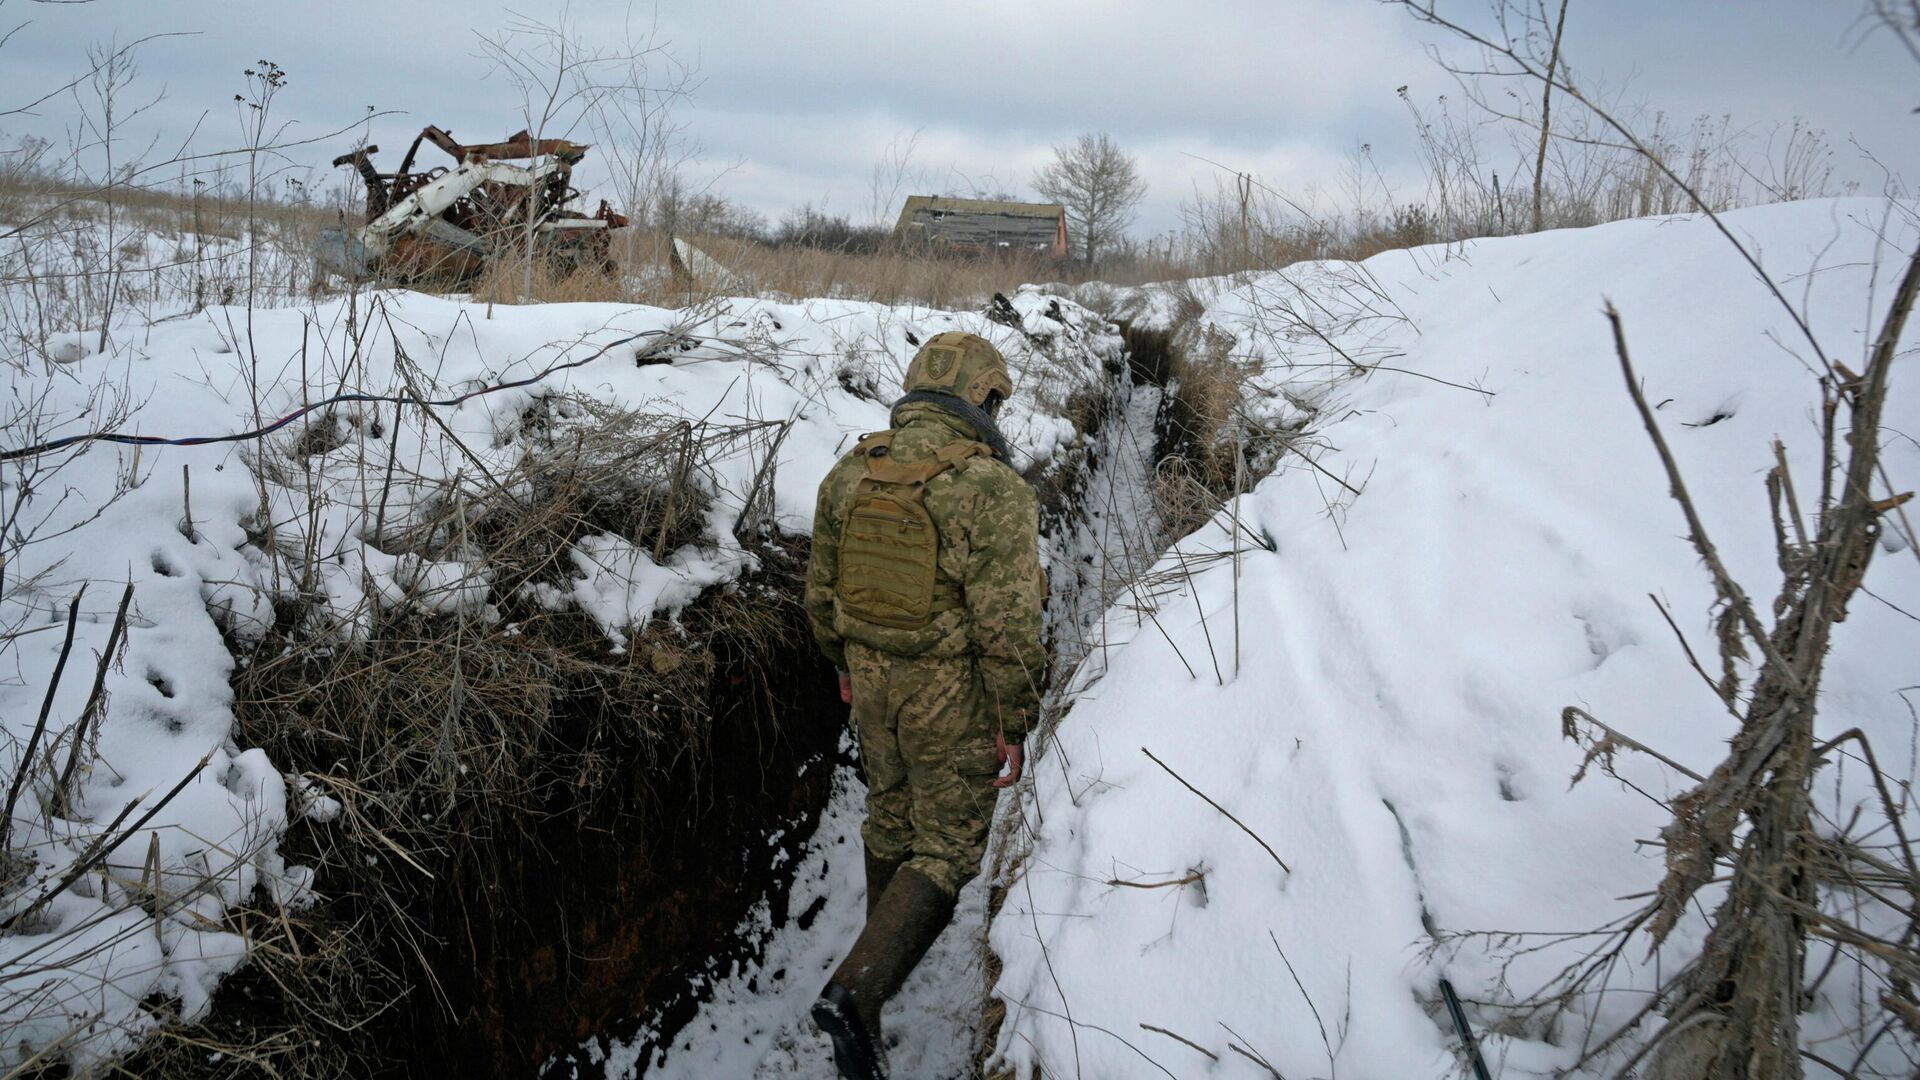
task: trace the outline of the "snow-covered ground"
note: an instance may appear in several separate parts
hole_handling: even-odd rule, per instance
[[[1058,645],[1093,658],[1063,688],[1075,700],[1009,810],[1031,848],[990,921],[984,880],[888,1015],[901,1080],[946,1080],[970,1068],[988,989],[1008,1008],[993,1051],[1024,1076],[1271,1076],[1410,1077],[1458,1075],[1457,1039],[1438,1004],[1438,979],[1456,984],[1481,1030],[1568,959],[1461,931],[1579,931],[1603,924],[1658,878],[1661,807],[1599,772],[1569,789],[1581,752],[1560,737],[1561,709],[1577,706],[1697,770],[1717,762],[1733,724],[1693,671],[1648,593],[1658,595],[1702,654],[1712,653],[1711,592],[1623,386],[1600,304],[1619,305],[1642,377],[1716,541],[1752,594],[1770,598],[1776,573],[1763,479],[1779,436],[1804,494],[1816,487],[1817,388],[1798,332],[1707,222],[1675,218],[1405,252],[1190,286],[1232,360],[1258,366],[1244,409],[1314,433],[1250,494],[1140,575],[1158,530],[1146,497],[1157,389],[1121,390],[1101,434],[1081,525],[1054,541]],[[106,353],[80,328],[35,343],[6,374],[15,411],[41,401],[34,441],[90,429],[103,383],[136,407],[122,430],[164,436],[228,434],[343,389],[450,397],[584,360],[539,382],[436,410],[447,431],[391,404],[344,404],[249,444],[134,449],[92,443],[34,496],[48,541],[17,550],[0,583],[0,708],[6,777],[33,731],[80,584],[88,586],[44,737],[59,749],[81,713],[122,586],[135,587],[124,663],[108,673],[106,715],[65,808],[43,766],[18,800],[11,845],[37,860],[0,919],[32,907],[136,796],[135,818],[207,759],[207,767],[106,860],[0,938],[0,1066],[53,1047],[82,1065],[125,1050],[156,1022],[140,1001],[168,997],[191,1019],[247,950],[221,917],[260,888],[291,904],[312,899],[311,875],[278,855],[289,827],[325,828],[333,804],[232,736],[231,645],[256,635],[306,569],[326,599],[309,630],[353,642],[376,606],[410,605],[492,619],[497,599],[457,547],[435,561],[406,554],[394,538],[460,490],[483,492],[535,446],[585,419],[570,399],[738,429],[701,483],[712,500],[703,536],[656,563],[648,546],[608,535],[579,546],[575,588],[541,597],[594,612],[616,649],[628,628],[752,568],[733,534],[773,440],[762,422],[792,423],[779,447],[771,510],[780,529],[807,531],[818,478],[857,433],[882,427],[898,373],[925,334],[964,328],[996,340],[1021,370],[1008,433],[1029,461],[1086,450],[1063,415],[1070,390],[1110,386],[1119,343],[1082,309],[1023,290],[1018,331],[978,315],[835,301],[734,301],[691,314],[600,303],[496,308],[402,292],[281,309],[123,312]],[[677,1035],[594,1047],[609,1075],[827,1077],[831,1066],[804,1011],[862,921],[857,780],[847,771],[815,835],[794,840],[795,881],[780,916],[763,907],[742,928],[760,955],[711,979],[711,1002]],[[1841,199],[1732,213],[1835,358],[1857,362],[1915,232],[1908,207]],[[1862,726],[1901,780],[1915,773],[1912,715],[1898,691],[1920,683],[1919,607],[1920,560],[1891,533],[1836,641],[1823,694],[1826,730]],[[1657,976],[1637,946],[1610,977],[1625,993],[1584,1001],[1557,1026],[1510,1026],[1484,1040],[1497,1076],[1545,1075],[1575,1059],[1587,1028],[1618,1023]],[[1920,395],[1896,368],[1885,461],[1897,490],[1920,484]],[[1656,796],[1686,783],[1640,755],[1621,754],[1619,774]],[[1808,1025],[1817,1040],[1846,1026],[1844,995],[1825,989]],[[1855,773],[1822,788],[1822,811],[1841,820],[1862,794]],[[1140,319],[1170,317],[1176,296],[1150,290],[1133,299]],[[28,473],[0,464],[8,513]],[[1682,924],[1663,960],[1697,944],[1700,925]],[[659,357],[639,355],[669,330],[677,344]],[[1258,842],[1180,781],[1237,816]],[[1358,379],[1346,357],[1382,367]],[[988,943],[1003,969],[989,989]]]
[[[247,960],[247,942],[222,917],[262,889],[289,905],[313,900],[311,871],[284,863],[280,840],[305,816],[322,829],[339,805],[233,737],[232,648],[258,640],[282,603],[315,600],[303,632],[350,647],[369,632],[372,611],[408,607],[495,621],[498,601],[475,552],[450,542],[429,559],[404,535],[467,494],[479,499],[527,455],[594,421],[591,404],[719,432],[697,483],[708,503],[702,535],[657,562],[642,537],[588,536],[575,549],[572,589],[540,586],[539,603],[578,606],[598,619],[616,651],[630,629],[752,569],[756,560],[735,538],[735,523],[766,501],[759,481],[771,476],[771,522],[783,531],[807,533],[818,479],[858,434],[883,427],[898,378],[921,339],[951,328],[981,333],[1002,346],[1027,393],[1009,409],[1005,428],[1023,463],[1043,466],[1077,437],[1058,410],[1073,388],[1102,378],[1119,345],[1101,321],[1028,291],[1013,299],[1018,328],[971,314],[828,300],[781,305],[738,299],[683,312],[609,304],[497,307],[398,291],[278,308],[147,306],[121,311],[103,353],[92,330],[65,330],[9,355],[5,450],[94,430],[118,410],[120,433],[167,437],[227,436],[339,393],[364,393],[409,401],[474,395],[433,415],[393,400],[334,404],[255,442],[136,448],[96,442],[0,465],[5,512],[39,541],[10,547],[0,596],[2,776],[14,777],[71,629],[74,642],[12,822],[12,849],[31,861],[5,897],[0,919],[26,915],[0,941],[0,1068],[44,1054],[88,1066],[128,1050],[160,1021],[142,1002],[166,1001],[186,1021],[203,1015],[217,982]],[[125,585],[133,586],[124,660],[105,674],[106,707],[64,805],[54,789]],[[135,801],[131,830],[108,828]],[[88,590],[70,626],[67,606],[84,584]],[[475,393],[547,373],[526,387]],[[185,781],[149,821],[139,816]]]
[[[1597,929],[1660,878],[1662,806],[1597,771],[1570,789],[1582,752],[1560,736],[1562,708],[1572,704],[1703,773],[1719,761],[1735,724],[1696,674],[1648,593],[1657,596],[1712,664],[1711,588],[1622,379],[1602,305],[1617,304],[1640,375],[1713,537],[1735,574],[1764,605],[1779,580],[1764,477],[1781,438],[1805,505],[1818,485],[1819,394],[1808,347],[1790,320],[1707,220],[1676,218],[1384,254],[1361,265],[1305,265],[1245,282],[1196,282],[1209,322],[1264,367],[1251,406],[1314,411],[1316,439],[1238,502],[1239,534],[1225,512],[1160,560],[1152,618],[1121,604],[1107,614],[1108,658],[1032,770],[1031,855],[991,928],[1008,1015],[996,1049],[1019,1076],[1446,1077],[1464,1070],[1436,985],[1443,976],[1459,987],[1497,1077],[1545,1076],[1576,1061],[1590,1026],[1609,1030],[1637,1010],[1660,971],[1699,942],[1700,922],[1684,922],[1658,958],[1631,944],[1609,979],[1616,993],[1581,999],[1561,1022],[1488,1030],[1503,1014],[1471,1003],[1515,1001],[1578,955],[1578,944],[1515,956],[1541,939],[1460,937],[1464,931],[1543,933]],[[1777,205],[1728,214],[1834,357],[1857,369],[1917,233],[1912,208],[1863,199]],[[1919,678],[1920,560],[1891,529],[1834,644],[1823,688],[1822,730],[1865,729],[1899,781],[1913,780],[1915,723],[1907,700]],[[1906,357],[1886,413],[1885,464],[1897,491],[1920,485],[1920,382]],[[1850,978],[1834,977],[1804,1019],[1810,1044],[1830,1059],[1851,1061]],[[1819,808],[1838,822],[1868,796],[1859,770],[1823,773]],[[1645,757],[1622,751],[1619,774],[1652,795],[1678,794],[1689,782]],[[1867,1065],[1905,1076],[1911,1067],[1888,1038]],[[1339,314],[1312,333],[1297,323],[1301,311]],[[1340,351],[1384,366],[1355,379]]]

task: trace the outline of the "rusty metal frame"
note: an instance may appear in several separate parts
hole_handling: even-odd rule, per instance
[[[337,271],[357,277],[373,273],[405,281],[444,279],[457,283],[479,276],[494,255],[507,251],[531,228],[548,267],[566,272],[592,267],[611,274],[615,269],[608,232],[630,223],[603,198],[593,215],[569,207],[584,196],[571,184],[572,170],[591,146],[564,139],[534,139],[526,129],[493,143],[463,144],[439,126],[428,125],[412,140],[396,172],[383,173],[372,163],[379,146],[368,146],[334,158],[333,165],[354,167],[366,187],[366,223],[352,236],[334,229],[316,245],[316,253]],[[454,165],[415,170],[416,159],[424,143],[431,143],[453,159]]]

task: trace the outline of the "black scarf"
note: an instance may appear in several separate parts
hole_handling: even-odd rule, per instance
[[[889,422],[892,426],[899,427],[897,417],[900,409],[908,405],[922,403],[934,405],[961,418],[974,428],[980,440],[991,448],[996,456],[1004,462],[1011,463],[1010,448],[994,419],[986,410],[961,398],[936,391],[922,389],[907,393],[893,404]]]

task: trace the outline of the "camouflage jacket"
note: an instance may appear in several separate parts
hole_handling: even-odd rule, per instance
[[[939,532],[939,579],[959,586],[965,604],[936,614],[928,625],[915,630],[884,627],[843,616],[835,601],[840,539],[856,484],[866,474],[863,457],[849,452],[830,471],[819,490],[805,604],[815,637],[828,659],[845,671],[845,644],[850,641],[899,656],[973,658],[989,708],[1009,741],[1023,737],[1032,723],[1045,664],[1041,630],[1046,585],[1038,554],[1037,502],[1031,488],[1007,463],[985,455],[972,458],[928,482],[924,503]],[[891,455],[906,465],[928,460],[944,445],[979,439],[969,422],[937,405],[913,403],[896,410]]]

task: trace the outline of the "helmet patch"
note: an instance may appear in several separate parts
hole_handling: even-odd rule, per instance
[[[945,382],[957,367],[960,355],[959,350],[945,347],[936,347],[928,349],[927,374],[929,379],[938,382]]]

